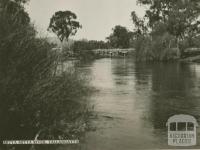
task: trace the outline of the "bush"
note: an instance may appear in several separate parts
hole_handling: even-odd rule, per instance
[[[139,61],[145,61],[153,59],[151,58],[152,56],[150,49],[151,45],[151,41],[150,37],[141,36],[136,40],[135,44],[136,54],[136,60]]]
[[[163,61],[174,60],[178,58],[178,49],[173,48],[171,47],[175,47],[175,38],[167,33],[164,34],[159,36],[150,37],[148,36],[141,36],[137,39],[136,44],[136,60],[139,61]]]
[[[37,137],[40,139],[56,139],[66,137],[74,137],[86,130],[87,126],[87,118],[90,112],[86,101],[85,101],[90,91],[89,87],[81,76],[70,72],[61,74],[60,76],[54,76],[54,71],[56,59],[55,53],[51,52],[52,45],[48,43],[46,39],[40,38],[36,38],[36,32],[33,25],[30,24],[30,20],[28,15],[24,10],[23,6],[18,2],[9,0],[0,1],[0,83],[0,118],[1,122],[0,127],[0,141],[5,140],[20,140],[24,139],[28,140],[32,140]],[[21,150],[30,148],[29,145],[16,146],[12,145],[17,149]],[[0,148],[11,149],[4,145],[0,145]]]

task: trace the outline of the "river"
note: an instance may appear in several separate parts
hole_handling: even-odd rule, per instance
[[[174,148],[167,145],[167,130],[166,123],[169,117],[176,114],[188,114],[194,116],[200,123],[200,64],[178,63],[136,63],[131,59],[113,59],[105,58],[86,63],[79,63],[77,66],[78,71],[85,74],[90,79],[91,83],[97,90],[92,96],[90,101],[94,108],[95,113],[97,113],[97,118],[91,120],[97,130],[86,133],[85,140],[80,149],[87,150],[121,150],[144,149],[148,148],[152,149],[159,148]],[[190,148],[200,148],[200,138],[197,137],[197,146],[189,147]],[[200,128],[197,128],[197,136],[200,136]]]

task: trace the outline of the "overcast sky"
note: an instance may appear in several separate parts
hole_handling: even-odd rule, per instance
[[[82,24],[83,28],[76,33],[74,39],[83,39],[83,38],[91,40],[103,40],[111,33],[111,29],[116,25],[126,26],[129,30],[133,30],[133,26],[132,24],[130,15],[133,10],[140,16],[144,16],[144,9],[140,6],[136,6],[136,0],[30,0],[29,4],[26,7],[32,20],[36,26],[39,33],[43,35],[47,35],[47,28],[51,17],[56,11],[63,10],[69,10],[75,13],[78,17],[78,21]],[[52,36],[52,34],[49,35]]]

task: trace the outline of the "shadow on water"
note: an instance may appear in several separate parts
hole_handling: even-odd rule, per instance
[[[199,107],[199,96],[197,93],[193,92],[193,90],[196,86],[194,85],[197,84],[196,78],[194,73],[190,68],[190,66],[182,64],[170,64],[166,65],[162,64],[155,64],[152,70],[152,93],[156,93],[157,94],[152,94],[151,98],[151,102],[150,109],[152,117],[152,121],[154,126],[154,128],[165,128],[165,123],[169,117],[175,114],[189,114],[194,116],[199,119],[199,114],[197,114],[197,110]]]
[[[137,64],[135,68],[139,74],[135,74],[137,81],[137,87],[141,86],[141,80],[143,80],[143,86],[145,82],[143,74],[147,74],[151,73],[151,93],[149,97],[149,108],[145,112],[143,117],[146,118],[146,124],[147,122],[151,123],[154,129],[155,137],[159,137],[163,143],[167,141],[165,130],[166,132],[166,123],[169,117],[178,114],[186,114],[194,116],[200,122],[200,95],[199,93],[200,81],[197,75],[195,64],[191,65],[187,64],[175,63],[154,63],[152,64]],[[162,148],[161,144],[158,148]],[[198,134],[199,136],[199,130],[197,130]],[[199,140],[197,139],[199,146]],[[166,146],[165,144],[162,145]]]

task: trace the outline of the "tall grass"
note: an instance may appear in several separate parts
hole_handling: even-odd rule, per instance
[[[164,33],[166,34],[155,36],[141,36],[137,39],[135,43],[136,53],[136,60],[139,61],[169,61],[178,59],[178,49],[176,48],[175,39],[174,37],[167,33]]]
[[[52,45],[48,43],[46,39],[42,38],[36,38],[36,32],[33,25],[32,26],[28,15],[24,10],[23,6],[11,0],[5,0],[0,2],[0,83],[0,118],[1,122],[0,127],[0,141],[5,140],[20,140],[24,139],[28,140],[41,139],[53,139],[76,138],[87,129],[88,120],[87,119],[90,112],[87,101],[90,91],[90,89],[84,78],[75,73],[69,72],[63,73],[59,76],[55,76],[52,71],[55,67],[56,55],[51,51]],[[17,146],[13,145],[9,147],[0,144],[0,148],[7,149],[15,148],[21,150],[30,148],[30,145],[24,146]],[[40,147],[35,147],[35,149],[40,149]],[[49,150],[52,147],[48,147]]]

